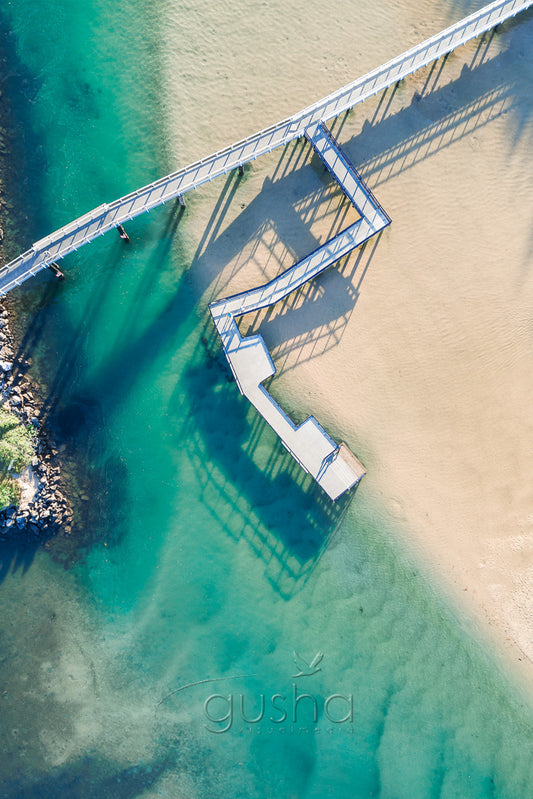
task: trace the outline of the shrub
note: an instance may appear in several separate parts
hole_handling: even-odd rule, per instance
[[[14,414],[2,408],[0,412],[0,508],[17,503],[20,497],[20,490],[18,484],[12,479],[10,472],[20,473],[31,461],[34,453],[33,430],[20,422]]]

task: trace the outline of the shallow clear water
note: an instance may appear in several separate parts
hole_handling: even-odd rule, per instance
[[[486,652],[461,629],[458,619],[397,549],[398,531],[390,530],[361,487],[352,503],[328,504],[238,394],[221,357],[190,269],[189,248],[177,209],[169,206],[129,224],[130,246],[109,235],[66,260],[67,281],[56,287],[44,276],[22,291],[18,302],[27,314],[26,350],[49,382],[49,422],[94,480],[84,545],[62,565],[58,551],[4,552],[2,635],[2,785],[3,796],[186,797],[519,797],[531,795],[532,714]],[[164,26],[151,4],[138,1],[121,4],[86,2],[73,11],[56,2],[13,4],[2,11],[16,75],[8,85],[20,118],[28,128],[25,197],[33,240],[104,200],[109,200],[170,170],[174,144],[167,124]],[[184,17],[184,32],[206,13],[177,5],[164,8],[169,20]]]

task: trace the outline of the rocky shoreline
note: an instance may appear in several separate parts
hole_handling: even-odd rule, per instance
[[[0,540],[33,539],[44,543],[59,533],[71,534],[74,515],[70,497],[75,496],[71,479],[67,481],[66,468],[62,464],[64,445],[56,449],[47,429],[44,417],[42,396],[43,388],[32,381],[27,374],[30,364],[16,353],[20,351],[17,341],[18,315],[10,299],[0,299],[0,383],[1,405],[15,415],[22,424],[31,426],[35,429],[33,462],[18,480],[22,495],[20,503],[0,510]],[[30,147],[25,139],[26,128],[17,103],[24,95],[27,78],[12,49],[8,38],[0,36],[0,76],[4,81],[0,95],[0,265],[9,260],[17,251],[18,230],[25,230],[25,236],[34,234],[28,212],[26,181],[21,182],[19,174],[27,172],[29,153],[38,152],[34,145]],[[81,517],[77,502],[76,517]]]
[[[0,302],[0,391],[3,407],[15,415],[22,424],[31,425],[35,431],[35,453],[31,464],[19,479],[22,490],[22,499],[18,506],[12,505],[0,511],[0,540],[22,535],[29,535],[39,539],[46,539],[56,535],[60,528],[66,535],[72,531],[73,511],[71,505],[65,494],[62,474],[60,452],[54,448],[41,417],[42,413],[35,397],[37,393],[26,374],[31,362],[17,360],[14,338],[11,329],[9,313],[4,304]]]

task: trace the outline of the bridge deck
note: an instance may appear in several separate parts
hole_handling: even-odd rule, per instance
[[[390,219],[325,127],[320,123],[305,133],[307,137],[350,200],[361,214],[361,218],[323,245],[266,284],[211,303],[210,310],[219,333],[225,354],[239,388],[278,435],[286,448],[306,471],[310,473],[331,498],[335,499],[359,481],[366,471],[344,443],[338,446],[312,415],[297,427],[261,384],[277,372],[261,335],[242,337],[236,322],[236,317],[267,307],[279,301],[319,274],[388,225]]]
[[[135,191],[109,204],[105,203],[37,242],[31,248],[0,270],[0,296],[19,285],[51,262],[56,261],[120,224],[225,173],[302,135],[311,127],[334,117],[440,57],[529,7],[533,0],[497,0],[478,11],[295,115],[238,142],[210,156]]]

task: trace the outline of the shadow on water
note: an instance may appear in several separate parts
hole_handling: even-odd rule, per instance
[[[215,345],[214,336],[210,345],[204,337],[205,359],[186,370],[179,389],[171,400],[168,413],[178,421],[186,417],[185,423],[177,426],[176,445],[186,447],[201,490],[202,502],[229,537],[237,540],[244,538],[265,564],[265,575],[282,596],[289,597],[309,576],[342,520],[356,489],[350,491],[334,503],[288,453],[277,436],[237,390],[222,353],[214,354],[211,347]],[[183,388],[185,383],[186,404],[184,409]]]
[[[18,537],[15,533],[15,536],[8,539],[0,541],[0,584],[4,581],[9,574],[18,574],[23,577],[31,565],[37,551],[41,545],[41,541],[29,539],[21,533]]]
[[[481,38],[471,65],[465,65],[459,78],[438,88],[438,82],[445,63],[441,60],[429,70],[423,94],[415,93],[409,105],[396,112],[391,105],[396,89],[392,88],[383,93],[373,119],[364,123],[361,133],[342,143],[373,188],[393,175],[412,166],[489,122],[494,117],[517,109],[518,103],[513,100],[517,86],[500,79],[514,41],[512,35],[507,49],[488,60],[488,51],[492,35]],[[211,291],[221,297],[224,287],[218,284],[218,269],[214,271],[208,264],[219,264],[221,255],[228,259],[236,258],[244,243],[259,239],[267,226],[272,226],[286,250],[287,259],[292,260],[297,256],[294,229],[305,239],[300,255],[306,254],[320,243],[309,229],[309,221],[316,221],[325,210],[319,206],[324,197],[323,189],[302,198],[299,188],[303,174],[317,168],[316,158],[311,165],[305,162],[310,152],[310,146],[297,142],[283,148],[272,179],[266,179],[265,188],[221,234],[221,224],[228,209],[237,195],[240,180],[235,173],[228,175],[191,264],[191,269],[205,269],[213,275]],[[286,316],[288,340],[303,335],[309,340],[317,335],[331,342],[318,349],[336,345],[358,296],[361,283],[359,274],[355,287],[353,283],[357,267],[349,257],[332,271],[305,287],[306,302],[316,305],[313,330],[302,330],[292,309],[295,299],[290,297],[269,312],[270,319]],[[156,260],[168,254],[181,210],[176,214],[172,208],[162,235],[162,242],[140,284],[134,287],[137,308],[142,311],[142,300],[158,273]],[[138,348],[132,319],[120,336],[102,373],[113,373],[123,358]],[[271,218],[273,203],[265,204],[264,196],[273,186],[285,197],[295,197],[294,203],[283,203],[283,213]],[[43,302],[26,351],[36,344],[44,326],[47,305]],[[341,207],[328,235],[342,228],[346,207]],[[335,286],[328,286],[327,298],[321,287],[323,280],[329,279],[334,270],[340,278]],[[331,125],[337,137],[348,116],[342,115]],[[358,263],[364,260],[360,253],[370,254],[368,246],[359,250]],[[334,185],[333,177],[325,175],[324,182]],[[95,294],[90,307],[97,306],[99,297]],[[58,371],[68,376],[69,370],[62,368]],[[463,99],[457,109],[457,94]],[[68,290],[67,280],[61,290]],[[337,305],[341,312],[334,316]],[[243,262],[238,269],[247,268]],[[305,356],[299,343],[301,357]]]
[[[3,214],[5,201],[0,197],[1,223],[6,235],[2,247],[8,260],[18,254],[20,238],[17,228],[23,231],[23,249],[46,232],[46,212],[35,203],[35,196],[42,196],[43,178],[47,169],[47,162],[44,152],[43,141],[33,125],[32,104],[41,87],[41,79],[34,74],[20,61],[15,34],[5,14],[0,11],[0,125],[5,135],[0,152],[3,188],[9,199],[7,219]]]
[[[176,765],[176,754],[163,756],[148,763],[120,769],[102,758],[88,756],[68,764],[48,770],[41,778],[37,777],[32,780],[27,776],[3,784],[4,791],[3,795],[13,799],[90,799],[133,799],[153,788],[162,777]]]

